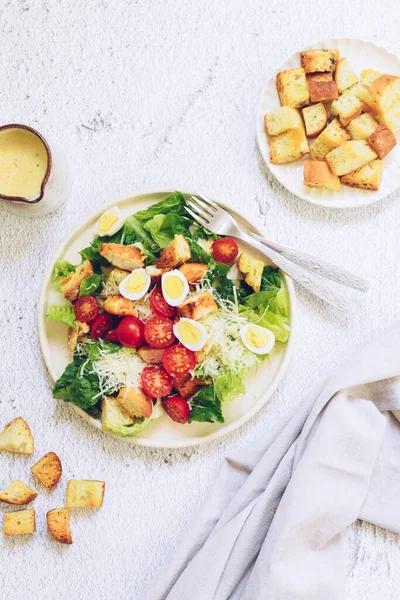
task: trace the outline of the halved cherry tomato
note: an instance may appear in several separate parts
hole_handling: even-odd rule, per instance
[[[175,341],[175,336],[173,333],[173,322],[168,318],[161,316],[153,316],[145,323],[144,330],[144,337],[148,345],[155,348],[165,348],[171,345]]]
[[[142,386],[145,393],[152,398],[160,398],[166,396],[171,392],[173,385],[173,379],[166,372],[162,366],[158,365],[144,367],[141,377]]]
[[[91,296],[82,296],[75,302],[74,306],[74,310],[76,318],[81,322],[87,323],[92,321],[98,315],[99,309],[99,305],[96,299]]]
[[[187,376],[196,364],[196,358],[194,352],[179,344],[170,347],[165,350],[162,359],[162,363],[167,373],[172,376],[180,378]]]
[[[150,304],[153,311],[158,315],[166,317],[173,317],[176,313],[176,308],[169,305],[164,298],[161,288],[159,286],[155,287],[150,296]]]
[[[113,343],[119,343],[119,341],[117,333],[117,329],[113,329],[107,333],[105,337],[107,340]]]
[[[98,314],[91,324],[90,329],[90,333],[92,337],[96,340],[106,337],[104,336],[109,332],[112,327],[113,322],[112,315],[106,313]]]
[[[182,397],[178,396],[171,396],[162,401],[162,403],[164,408],[170,418],[176,422],[182,424],[187,423],[189,419],[190,413],[190,409],[189,405]]]
[[[236,257],[237,257],[239,250],[237,243],[232,238],[226,237],[224,238],[220,238],[214,241],[211,247],[213,256],[216,261],[226,264],[233,262]]]
[[[140,347],[143,343],[144,339],[144,325],[142,321],[138,318],[134,316],[127,316],[121,320],[116,330],[117,336],[120,343],[125,346],[131,348],[136,348]]]

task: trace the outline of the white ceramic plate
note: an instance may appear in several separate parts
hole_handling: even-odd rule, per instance
[[[283,186],[299,197],[312,203],[326,207],[343,208],[358,207],[376,202],[395,191],[400,186],[400,144],[398,144],[384,160],[382,182],[378,191],[363,190],[342,185],[340,192],[336,192],[308,187],[303,184],[303,159],[283,165],[273,165],[270,161],[270,155],[267,136],[264,126],[264,114],[280,107],[275,81],[277,73],[281,71],[300,67],[300,51],[322,48],[335,48],[339,49],[341,57],[347,57],[352,68],[358,74],[364,69],[371,68],[383,73],[400,75],[400,62],[399,58],[385,49],[373,43],[356,39],[346,39],[334,39],[318,42],[295,52],[289,57],[276,69],[262,93],[257,110],[257,138],[261,153],[268,168]]]
[[[296,303],[294,288],[290,279],[283,275],[283,287],[289,291],[291,303],[291,337],[286,345],[276,345],[269,358],[250,373],[246,382],[246,394],[237,398],[232,402],[224,406],[225,424],[194,423],[181,426],[175,423],[166,415],[154,421],[137,436],[130,438],[119,438],[141,446],[170,448],[192,446],[221,437],[237,428],[251,418],[267,401],[276,389],[288,366],[292,345]],[[86,247],[93,240],[95,223],[102,212],[116,204],[112,202],[88,217],[67,239],[58,250],[45,276],[39,300],[39,337],[44,358],[51,377],[55,380],[60,377],[71,358],[67,348],[67,328],[60,323],[45,319],[46,308],[49,304],[60,303],[61,294],[51,288],[51,278],[55,262],[61,258],[77,264],[80,260],[79,251]],[[146,208],[151,204],[159,201],[169,195],[173,190],[141,193],[117,202],[125,218],[134,212]],[[101,429],[101,423],[71,402],[73,408],[97,428]],[[231,210],[235,217],[252,231],[260,233],[258,229]],[[252,256],[263,256],[245,244],[240,245]]]

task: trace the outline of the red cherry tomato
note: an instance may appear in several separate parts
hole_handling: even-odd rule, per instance
[[[174,421],[181,424],[187,423],[189,419],[190,413],[190,409],[189,405],[182,397],[178,396],[171,396],[162,401],[162,403],[164,408],[170,418]]]
[[[76,318],[81,322],[87,323],[93,320],[98,315],[99,309],[99,305],[96,299],[91,296],[82,296],[75,302],[74,306],[74,310]]]
[[[213,256],[216,261],[227,264],[233,262],[238,255],[239,249],[237,243],[232,238],[227,237],[223,238],[220,238],[214,241],[211,247]]]
[[[170,347],[165,350],[162,359],[162,363],[167,373],[173,377],[177,377],[180,378],[189,375],[190,371],[193,370],[196,364],[196,360],[195,353],[182,345],[176,345]]]
[[[144,330],[144,337],[148,345],[155,348],[165,348],[171,345],[175,339],[173,332],[173,322],[168,318],[161,316],[153,316],[145,323]]]
[[[132,348],[136,348],[140,347],[143,343],[144,339],[144,325],[141,320],[134,316],[127,316],[121,320],[116,330],[118,339],[121,344],[127,347]]]
[[[105,336],[110,330],[112,326],[113,320],[111,315],[106,313],[102,313],[97,315],[91,324],[90,329],[90,333],[92,337],[96,340],[100,339],[105,337]]]
[[[105,337],[107,340],[113,343],[119,343],[119,341],[116,329],[113,329],[107,333]]]
[[[166,372],[162,366],[158,365],[144,367],[141,377],[142,386],[145,393],[152,398],[160,398],[166,396],[171,392],[173,385],[173,380]]]
[[[152,292],[150,296],[150,304],[153,311],[158,315],[166,317],[171,317],[175,316],[176,312],[176,308],[169,305],[164,298],[162,292],[161,288],[157,286]]]

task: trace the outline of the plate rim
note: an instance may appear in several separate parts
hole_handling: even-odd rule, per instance
[[[257,106],[256,113],[256,130],[258,147],[264,163],[268,170],[278,183],[295,196],[313,205],[329,209],[338,209],[342,210],[351,209],[360,209],[386,199],[400,188],[400,180],[397,187],[382,195],[375,196],[366,190],[359,190],[367,193],[366,197],[368,200],[361,203],[349,203],[345,205],[339,203],[332,199],[321,201],[317,199],[311,198],[300,192],[293,189],[291,185],[278,178],[271,166],[269,159],[266,155],[265,146],[266,140],[261,137],[266,136],[264,128],[260,128],[259,123],[260,123],[261,105],[271,81],[281,69],[283,63],[294,58],[302,52],[313,49],[320,44],[329,44],[332,42],[339,44],[345,42],[357,42],[369,45],[380,51],[383,51],[392,56],[399,64],[400,70],[400,57],[393,52],[369,39],[356,37],[351,37],[335,38],[333,37],[326,40],[318,40],[304,46],[296,50],[282,60],[277,68],[271,71],[266,83],[262,89]]]
[[[293,282],[285,273],[281,271],[284,280],[290,297],[290,316],[291,334],[288,341],[280,364],[266,394],[262,394],[258,401],[243,415],[222,429],[218,429],[200,438],[190,437],[172,442],[159,442],[145,438],[129,437],[121,437],[111,432],[103,431],[99,422],[73,403],[69,403],[75,412],[81,415],[89,423],[102,433],[135,446],[154,448],[182,448],[198,446],[221,438],[238,429],[258,413],[275,392],[288,368],[292,354],[297,322],[297,301],[295,289]],[[47,290],[50,283],[55,263],[64,252],[71,239],[78,235],[86,228],[91,221],[95,221],[106,210],[114,206],[129,201],[138,202],[141,197],[159,194],[171,194],[177,189],[152,189],[137,192],[129,196],[125,196],[102,205],[83,219],[70,233],[57,248],[44,275],[40,291],[37,311],[38,333],[40,347],[43,360],[48,373],[54,382],[57,377],[48,362],[45,347],[50,351],[45,331],[45,314]],[[263,231],[246,215],[245,219],[254,230],[262,236]],[[227,209],[235,210],[235,208],[224,201],[218,200],[218,204]],[[184,195],[196,194],[196,192],[183,189],[181,191]],[[215,198],[210,193],[210,197]]]

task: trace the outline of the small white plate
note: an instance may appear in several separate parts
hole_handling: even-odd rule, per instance
[[[315,43],[295,52],[289,57],[276,69],[262,93],[257,110],[257,137],[260,150],[266,165],[281,184],[295,195],[314,204],[326,207],[343,208],[358,207],[371,204],[387,196],[396,190],[400,185],[400,145],[399,143],[383,161],[383,177],[379,190],[375,191],[358,189],[343,185],[340,192],[336,192],[308,187],[303,184],[303,159],[283,165],[275,165],[270,162],[270,155],[267,135],[264,126],[264,114],[280,107],[276,86],[276,76],[279,71],[300,67],[300,51],[323,48],[330,48],[339,49],[341,57],[347,57],[352,68],[358,75],[363,69],[371,68],[383,73],[400,75],[400,62],[399,58],[385,49],[373,43],[356,39],[345,39],[333,39]]]
[[[176,424],[166,415],[154,421],[137,436],[130,438],[118,438],[142,446],[172,448],[198,445],[221,437],[241,426],[260,410],[276,389],[288,366],[292,348],[296,310],[296,303],[294,287],[291,280],[282,274],[283,289],[287,289],[290,295],[291,311],[291,335],[286,345],[277,344],[266,361],[256,366],[246,379],[246,393],[223,407],[225,423],[221,424],[195,423],[183,425]],[[50,304],[59,303],[62,298],[60,293],[51,288],[51,278],[56,260],[64,259],[76,264],[80,261],[79,251],[88,246],[93,239],[95,224],[102,212],[117,203],[125,219],[131,214],[165,198],[175,190],[138,193],[131,197],[103,206],[90,216],[76,229],[71,234],[58,250],[46,274],[40,293],[38,323],[40,344],[46,365],[53,380],[58,379],[71,359],[67,346],[67,328],[60,323],[45,319],[46,307]],[[92,417],[71,402],[73,408],[95,427],[101,429],[100,421]],[[249,229],[262,234],[259,229],[234,211],[229,209],[236,219]],[[255,251],[251,246],[241,243],[242,247],[252,256],[263,258],[261,254]],[[182,192],[188,194],[194,192]]]

